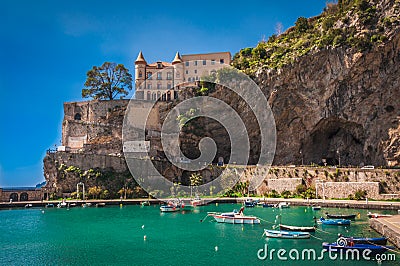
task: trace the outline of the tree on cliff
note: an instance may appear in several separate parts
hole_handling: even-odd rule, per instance
[[[82,98],[92,97],[95,99],[110,100],[114,99],[118,95],[120,94],[124,96],[128,95],[128,90],[132,90],[132,77],[128,69],[125,68],[123,64],[119,64],[106,62],[99,67],[95,66],[87,72],[87,79],[84,85],[86,87],[82,91]]]

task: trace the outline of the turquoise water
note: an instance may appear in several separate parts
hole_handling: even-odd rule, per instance
[[[211,204],[192,211],[169,213],[160,213],[159,206],[133,206],[96,208],[46,209],[21,209],[0,211],[0,265],[7,265],[283,265],[320,265],[328,263],[332,265],[378,265],[377,261],[333,261],[326,256],[325,261],[293,260],[279,261],[276,256],[272,259],[260,260],[256,252],[267,244],[269,249],[296,249],[313,248],[320,253],[322,242],[335,242],[339,233],[350,235],[379,236],[369,228],[365,210],[343,209],[326,209],[316,212],[307,207],[292,207],[288,209],[254,208],[245,210],[246,215],[256,215],[262,219],[262,225],[244,225],[218,224],[209,217],[202,222],[208,211],[226,212],[241,208],[236,204]],[[349,227],[322,226],[310,239],[301,240],[279,239],[267,239],[262,237],[263,228],[271,228],[278,214],[282,214],[282,224],[311,226],[313,215],[319,216],[326,211],[333,213],[361,213],[360,217]],[[400,258],[397,254],[396,261],[382,263],[382,265],[399,265]]]

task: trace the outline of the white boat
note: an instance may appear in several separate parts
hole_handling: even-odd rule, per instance
[[[243,213],[244,207],[240,207],[242,208],[238,211],[240,212],[232,211],[234,212],[223,213],[217,214],[219,213],[210,213],[209,216],[211,216],[219,223],[243,224],[260,224],[260,220],[258,217],[252,216],[245,216]]]
[[[281,202],[277,204],[276,207],[279,208],[289,208],[290,207],[290,203],[285,202]]]
[[[180,206],[168,205],[163,205],[161,206],[160,207],[160,211],[163,212],[175,212],[180,210],[181,209]]]
[[[264,234],[266,237],[273,238],[277,238],[296,239],[305,239],[310,238],[310,233],[306,232],[298,232],[288,231],[276,230],[272,230],[264,229]]]
[[[57,206],[57,208],[66,208],[68,205],[64,200],[63,201],[58,203]]]
[[[368,212],[367,216],[370,218],[388,218],[393,216],[388,214],[384,214],[374,213]]]
[[[196,198],[190,201],[190,205],[192,205],[194,207],[204,205],[204,199],[203,201],[200,197],[196,197]]]
[[[164,205],[160,206],[160,211],[163,212],[173,212],[178,211],[184,208],[185,206],[183,202],[181,200],[177,199],[178,200],[170,201],[166,204],[168,205]]]

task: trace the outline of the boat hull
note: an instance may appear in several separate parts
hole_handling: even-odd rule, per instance
[[[212,215],[217,222],[220,223],[240,224],[260,224],[260,220],[256,217],[252,217],[248,216],[238,217],[219,215]]]
[[[315,232],[315,227],[304,227],[296,226],[282,225],[281,223],[280,228],[281,230],[288,231],[305,232]]]
[[[310,234],[307,232],[300,232],[286,231],[270,230],[264,229],[264,234],[266,237],[273,238],[295,239],[306,239],[310,238]]]
[[[351,223],[351,221],[350,220],[342,219],[324,219],[322,218],[318,221],[324,225],[334,225],[341,226],[350,225]]]
[[[327,214],[327,218],[336,219],[355,219],[356,215],[355,214],[349,215],[341,215]]]
[[[364,250],[370,250],[369,256],[370,255],[371,256],[384,253],[389,250],[394,248],[395,247],[387,246],[383,246],[368,244],[355,244],[352,246],[341,246],[336,244],[338,243],[330,243],[332,244],[326,243],[322,243],[323,249],[329,250],[332,252],[340,252],[340,250],[346,251],[349,250],[353,250],[351,251],[358,250],[360,255],[360,257]]]
[[[180,210],[180,207],[170,206],[161,206],[160,209],[161,212],[175,212]]]

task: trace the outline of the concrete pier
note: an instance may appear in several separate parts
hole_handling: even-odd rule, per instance
[[[400,248],[400,215],[395,215],[395,216],[387,218],[376,218],[370,219],[370,227],[377,231],[379,233],[388,238],[390,242],[391,242],[398,248]]]

